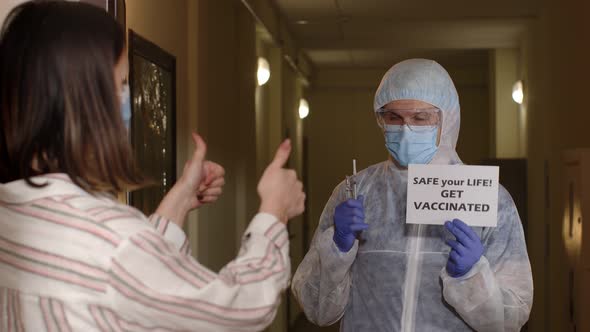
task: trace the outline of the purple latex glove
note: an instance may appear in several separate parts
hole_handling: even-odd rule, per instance
[[[352,247],[356,238],[361,232],[370,226],[364,222],[363,196],[359,196],[359,199],[350,199],[341,203],[335,208],[334,219],[334,233],[333,240],[341,252],[348,252]]]
[[[450,276],[455,278],[460,277],[468,273],[471,269],[479,260],[483,254],[484,248],[478,235],[465,223],[458,219],[455,219],[451,222],[447,221],[444,226],[455,236],[456,240],[447,240],[446,242],[452,249],[449,254],[448,261],[446,267],[447,272]]]

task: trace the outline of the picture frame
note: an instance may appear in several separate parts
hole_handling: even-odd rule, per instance
[[[125,0],[79,0],[82,2],[97,6],[98,7],[103,9],[113,16],[125,30],[126,26],[126,5]]]
[[[176,58],[155,44],[130,29],[128,37],[129,51],[129,80],[132,112],[130,132],[130,137],[134,152],[135,161],[144,175],[156,184],[151,186],[128,193],[128,203],[148,215],[153,213],[165,195],[176,181]]]

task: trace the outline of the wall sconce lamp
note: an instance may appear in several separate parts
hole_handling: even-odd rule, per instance
[[[309,114],[309,105],[308,103],[304,98],[300,99],[299,110],[298,109],[300,119],[302,119],[306,118]]]
[[[270,72],[270,67],[268,62],[265,58],[261,57],[258,58],[258,62],[257,77],[258,85],[261,86],[268,82],[270,78],[271,73]]]
[[[515,102],[519,104],[519,105],[523,103],[524,96],[523,87],[523,82],[520,80],[513,85],[512,93],[512,97]]]

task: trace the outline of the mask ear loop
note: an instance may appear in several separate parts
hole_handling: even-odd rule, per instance
[[[443,136],[443,113],[442,109],[438,109],[440,110],[436,113],[439,117],[438,130],[440,134],[437,133],[437,145],[436,143],[437,148],[439,147]]]

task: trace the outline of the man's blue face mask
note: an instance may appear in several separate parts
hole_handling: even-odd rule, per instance
[[[130,127],[131,115],[131,105],[130,92],[129,85],[125,84],[123,88],[123,92],[122,92],[120,97],[121,99],[121,113],[125,126],[129,132]]]
[[[410,164],[428,164],[434,156],[438,148],[437,143],[438,126],[414,126],[410,129],[409,125],[384,125],[384,134],[387,148],[390,153],[402,167],[406,167]]]

